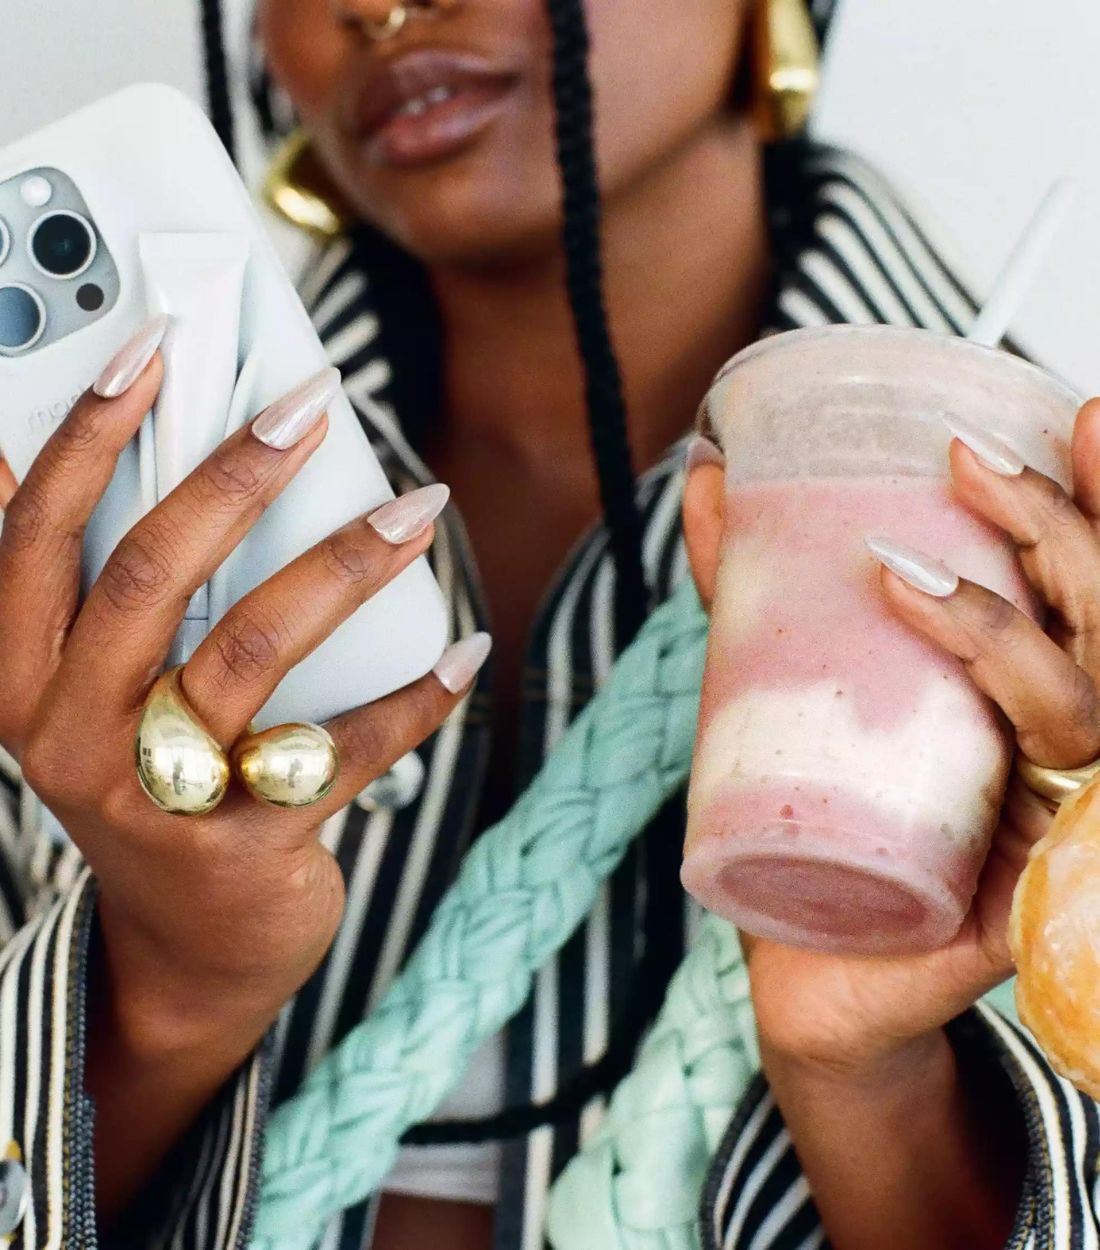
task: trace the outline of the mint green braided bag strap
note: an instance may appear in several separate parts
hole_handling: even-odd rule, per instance
[[[556,1250],[699,1250],[698,1215],[703,1186],[710,1161],[760,1063],[747,970],[735,928],[710,914],[702,922],[696,941],[671,983],[664,1006],[629,1075],[616,1090],[600,1128],[570,1162],[551,1190],[548,1237]]]
[[[689,774],[708,626],[693,586],[687,582],[655,613],[617,664],[606,686],[572,725],[536,779],[506,818],[477,840],[412,959],[371,1017],[353,1031],[311,1074],[294,1097],[275,1111],[269,1124],[254,1250],[309,1250],[331,1217],[375,1190],[391,1166],[404,1130],[428,1116],[460,1078],[475,1048],[520,1009],[536,972],[568,939],[591,908],[601,882],[613,871],[633,838]]]

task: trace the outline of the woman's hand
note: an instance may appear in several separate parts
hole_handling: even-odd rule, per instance
[[[79,598],[82,534],[123,450],[158,394],[162,364],[146,352],[147,367],[114,399],[87,392],[45,447],[7,505],[0,542],[0,742],[21,764],[27,782],[67,829],[96,873],[101,941],[88,1078],[100,1105],[96,1124],[112,1148],[100,1154],[100,1189],[107,1207],[118,1206],[263,1034],[285,1002],[311,974],[331,942],[342,913],[343,885],[337,863],[317,839],[320,824],[436,728],[457,703],[486,648],[467,648],[435,675],[329,724],[343,764],[335,790],[313,808],[285,811],[262,805],[237,788],[208,816],[185,819],[160,812],[143,793],[135,771],[134,740],[146,693],[160,670],[188,603],[326,436],[324,409],[339,383],[335,371],[318,376],[226,442],[124,538],[82,605]],[[309,551],[239,602],[201,644],[181,674],[186,698],[224,748],[239,738],[285,674],[363,603],[426,550],[446,492],[433,487],[426,500],[355,521]],[[120,1136],[144,1135],[128,1154]],[[142,1098],[141,1126],[132,1114],[135,1096]]]
[[[1075,497],[1020,463],[1014,452],[994,439],[975,444],[981,455],[957,440],[951,444],[951,471],[958,500],[1014,539],[1026,578],[1050,610],[1047,632],[998,595],[966,581],[947,597],[928,595],[884,568],[881,588],[891,608],[913,628],[962,660],[974,682],[999,705],[1014,730],[1020,750],[1036,763],[1059,768],[1076,767],[1100,757],[1100,400],[1094,399],[1078,415],[1072,448]],[[1031,848],[1048,830],[1051,818],[1044,806],[1014,777],[970,914],[953,942],[944,949],[919,956],[863,958],[816,953],[749,938],[745,939],[761,1041],[769,1053],[824,1070],[864,1074],[879,1065],[891,1069],[900,1050],[923,1041],[1013,973],[1006,932],[1013,891]],[[694,447],[685,506],[685,525],[693,571],[705,602],[712,595],[723,506],[722,471],[705,445]]]
[[[964,1073],[943,1027],[1013,972],[1007,937],[1012,896],[1031,848],[1047,832],[1051,819],[1045,807],[1014,777],[972,907],[957,937],[943,950],[910,957],[845,957],[794,949],[763,940],[744,938],[763,1063],[833,1245],[843,1250],[891,1246],[996,1247],[1005,1243],[1016,1205],[1026,1149],[1021,1123],[996,1073],[982,1068]],[[1075,497],[1021,464],[1011,449],[983,437],[951,444],[951,469],[957,498],[1014,539],[1027,580],[1050,609],[1047,632],[994,593],[964,581],[948,597],[933,597],[884,568],[881,588],[892,609],[913,628],[962,660],[975,683],[998,704],[1014,729],[1019,748],[1036,763],[1057,768],[1080,767],[1100,754],[1100,403],[1093,400],[1078,415],[1072,449]],[[722,495],[721,472],[698,447],[684,509],[689,551],[704,600],[713,580]]]
[[[912,627],[962,660],[975,683],[998,704],[1014,728],[1020,750],[1036,763],[1061,768],[1080,766],[1100,756],[1100,401],[1093,401],[1079,413],[1073,444],[1074,498],[1034,471],[1011,472],[1019,463],[1009,448],[980,446],[984,459],[958,441],[952,444],[951,465],[957,498],[1013,537],[1028,581],[1050,609],[1047,632],[994,593],[966,581],[949,598],[930,597],[884,568],[882,589],[893,610]],[[1013,972],[1006,932],[1013,893],[1031,847],[1049,829],[1050,817],[1044,806],[1014,777],[972,909],[956,939],[942,951],[906,958],[840,958],[787,948],[761,941],[748,944],[754,999],[762,1040],[776,1054],[841,1071],[860,1072],[877,1063],[890,1064],[899,1050],[937,1030]]]

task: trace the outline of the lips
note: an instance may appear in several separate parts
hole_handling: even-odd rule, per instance
[[[411,51],[392,61],[373,65],[353,98],[349,121],[350,133],[373,163],[410,166],[444,158],[471,143],[500,112],[517,81],[515,73],[503,72],[472,55],[425,49]]]

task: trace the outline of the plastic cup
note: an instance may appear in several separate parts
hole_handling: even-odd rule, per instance
[[[1058,380],[1015,356],[920,329],[834,327],[797,331],[763,341],[736,357],[719,375],[706,401],[705,416],[727,456],[726,516],[690,793],[683,882],[696,899],[751,934],[813,949],[868,954],[909,953],[941,947],[957,933],[972,901],[998,816],[1012,756],[1012,740],[996,708],[973,685],[960,662],[923,640],[893,615],[880,592],[880,567],[864,546],[867,536],[885,536],[943,560],[962,576],[989,587],[1037,619],[1039,607],[1024,580],[1011,541],[954,500],[948,477],[949,417],[956,415],[996,433],[1038,471],[1069,485],[1069,438],[1080,398]]]

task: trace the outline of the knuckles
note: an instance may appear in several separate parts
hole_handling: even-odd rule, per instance
[[[259,678],[268,676],[279,667],[281,653],[287,639],[287,632],[284,626],[275,619],[252,612],[231,615],[215,632],[212,640],[215,647],[222,672],[221,685],[232,683],[248,684]]]
[[[1067,696],[1066,718],[1072,725],[1090,731],[1098,747],[1100,747],[1100,699],[1095,682],[1084,669],[1076,666]]]
[[[103,432],[103,402],[85,395],[75,406],[53,435],[50,442],[51,449],[59,458],[66,460],[71,455],[86,453],[100,442]]]
[[[261,497],[267,480],[249,453],[252,449],[242,443],[224,447],[198,467],[192,480],[192,488],[201,507],[227,505],[239,507]]]
[[[162,601],[172,588],[173,578],[170,559],[159,544],[140,531],[135,531],[123,539],[111,557],[100,576],[99,585],[106,599],[115,610],[124,614],[144,611]]]
[[[49,518],[48,502],[42,489],[32,480],[23,484],[15,493],[5,511],[2,535],[3,545],[13,552],[20,554],[34,547],[46,531]]]
[[[361,769],[377,769],[380,774],[388,767],[391,757],[397,759],[402,752],[395,750],[391,737],[385,733],[376,716],[365,713],[349,717],[341,727],[340,740],[341,754],[348,764],[355,764]]]
[[[356,584],[371,580],[376,571],[376,565],[368,551],[346,532],[337,531],[322,542],[320,552],[325,568],[340,581],[349,584]]]
[[[150,801],[140,792],[140,788],[134,785],[133,779],[128,777],[124,780],[120,779],[108,787],[98,802],[98,811],[101,818],[108,828],[120,830],[130,828],[134,825],[135,812],[141,810],[136,804],[148,805]]]
[[[1080,523],[1083,519],[1075,501],[1054,479],[1040,477],[1038,495],[1043,513],[1054,524],[1060,526],[1068,524],[1075,525]]]
[[[989,641],[1001,646],[1016,633],[1021,620],[1018,610],[1007,600],[998,595],[990,593],[985,596],[975,623],[979,633],[985,636]]]
[[[364,782],[374,779],[420,743],[438,727],[452,704],[437,683],[425,680],[417,683],[395,696],[400,702],[392,715],[382,715],[377,707],[363,709],[344,718],[339,727],[340,751],[347,764],[360,773],[374,772]]]

